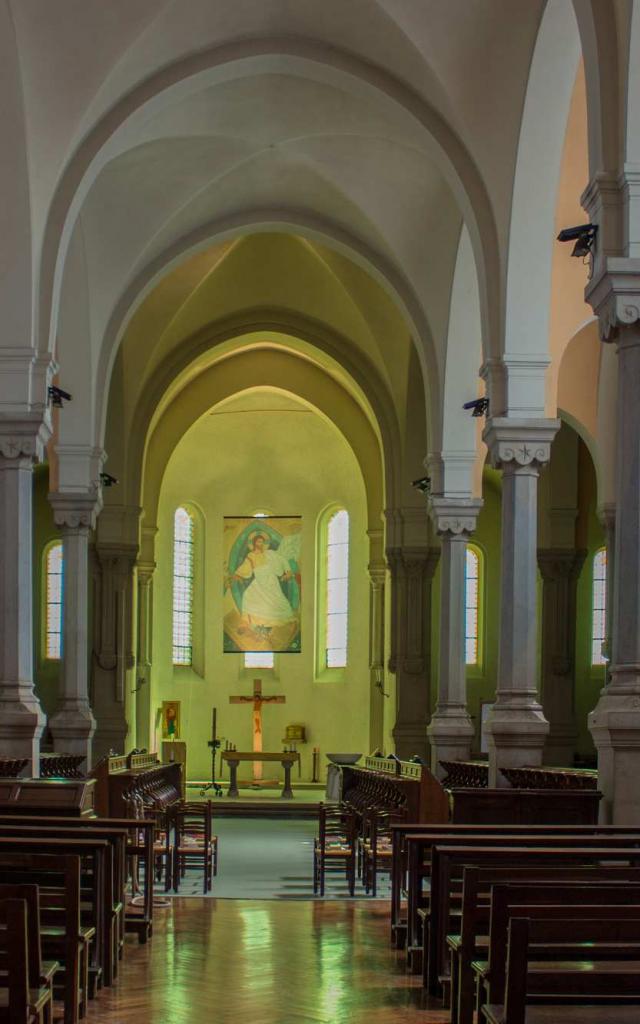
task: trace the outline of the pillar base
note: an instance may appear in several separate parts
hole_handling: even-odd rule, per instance
[[[640,694],[613,693],[608,689],[602,693],[598,704],[588,717],[588,725],[598,752],[598,786],[603,795],[600,806],[600,823],[626,827],[640,827],[640,790],[637,783],[640,773]]]
[[[550,729],[539,704],[505,704],[495,705],[486,727],[489,751],[489,788],[508,788],[509,784],[499,769],[531,766],[536,767],[542,764],[544,745]]]
[[[25,770],[26,776],[39,777],[40,769],[40,743],[46,721],[44,714],[34,693],[26,695],[20,692],[21,687],[15,687],[15,695],[11,694],[11,684],[4,684],[0,701],[0,751],[3,756],[29,759],[29,764]]]
[[[417,755],[427,762],[429,759],[427,733],[427,723],[413,722],[405,723],[399,722],[394,726],[393,733],[396,755],[402,760],[410,760],[413,756]]]
[[[85,757],[85,768],[88,772],[92,766],[92,740],[97,726],[88,703],[68,699],[61,701],[58,708],[49,721],[49,727],[53,737],[55,750],[60,753],[81,754]]]
[[[427,731],[431,750],[431,770],[438,779],[443,779],[446,773],[440,765],[440,761],[466,761],[470,759],[471,746],[475,731],[466,710],[462,709],[436,710]]]

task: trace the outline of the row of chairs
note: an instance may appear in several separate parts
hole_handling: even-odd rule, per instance
[[[355,807],[347,802],[334,805],[319,804],[319,829],[314,844],[314,894],[325,896],[327,871],[344,873],[350,896],[354,897],[357,879],[361,882],[366,894],[377,895],[379,874],[391,872],[392,852],[391,825],[403,819],[403,813],[399,808],[392,811],[373,806]]]
[[[151,808],[156,818],[157,826],[154,842],[155,876],[159,883],[164,876],[165,891],[178,891],[189,867],[201,868],[204,895],[211,891],[213,878],[217,874],[219,841],[213,830],[213,817],[212,802],[208,800],[200,802],[183,801],[162,810]],[[144,809],[145,814],[149,813],[150,808],[147,804]]]

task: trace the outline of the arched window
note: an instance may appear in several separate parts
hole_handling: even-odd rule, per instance
[[[481,551],[473,545],[467,545],[466,550],[465,573],[465,661],[467,665],[474,666],[480,665],[480,621],[481,575]]]
[[[327,523],[326,543],[325,652],[325,668],[344,668],[347,664],[348,630],[349,543],[349,516],[346,510],[342,509],[333,513]]]
[[[45,657],[50,660],[60,660],[62,656],[63,637],[62,626],[63,595],[64,589],[64,573],[63,546],[61,541],[55,541],[45,550],[45,603],[44,626],[44,649]]]
[[[593,561],[592,619],[592,665],[605,665],[607,660],[603,652],[603,645],[606,639],[606,614],[607,568],[607,549],[603,547],[595,553]]]
[[[194,553],[194,518],[185,507],[177,507],[174,517],[173,580],[173,664],[190,666],[192,662],[193,630]]]

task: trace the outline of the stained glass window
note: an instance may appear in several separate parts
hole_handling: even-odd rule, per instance
[[[607,660],[603,652],[603,645],[606,639],[606,601],[607,579],[607,557],[606,548],[602,548],[596,552],[593,562],[592,622],[592,665],[605,665]]]
[[[327,528],[326,601],[326,667],[331,668],[342,668],[347,666],[349,541],[349,514],[343,509],[333,514],[329,520]]]
[[[45,574],[46,580],[45,633],[45,655],[48,660],[60,660],[62,656],[62,621],[64,578],[63,547],[62,542],[56,542],[49,547],[46,554]]]
[[[466,551],[465,574],[465,661],[467,665],[477,665],[479,660],[479,609],[480,587],[480,553],[473,547],[467,546]]]
[[[174,522],[173,603],[173,665],[192,665],[193,599],[194,533],[194,518],[184,507],[180,507],[175,511]]]
[[[244,655],[244,668],[268,668],[272,669],[274,666],[274,656],[273,652],[263,651],[257,652],[246,652]]]

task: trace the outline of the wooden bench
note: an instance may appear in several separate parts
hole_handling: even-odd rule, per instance
[[[39,894],[37,885],[22,885],[0,884],[0,903],[13,902],[23,903],[26,917],[27,971],[27,1012],[36,1020],[45,1024],[53,1024],[53,978],[60,965],[55,961],[46,963],[42,962],[41,947]],[[12,987],[12,975],[10,951],[0,946],[0,1019],[5,1014],[10,1010],[10,995]],[[22,947],[22,928],[20,920],[18,934],[12,935],[9,927],[6,938]]]
[[[406,836],[407,858],[407,952],[409,968],[413,971],[419,971],[422,959],[422,920],[428,911],[432,851],[437,843],[459,847],[500,845],[504,847],[531,846],[581,845],[587,847],[606,843],[610,846],[640,846],[640,832],[634,831],[630,834],[616,835],[608,834],[606,839],[596,834],[573,833],[571,829],[564,831],[538,833],[534,830],[523,833],[497,835],[476,833],[472,842],[469,836],[452,833],[435,838],[430,834],[410,834]]]
[[[124,873],[124,884],[131,877],[133,889],[137,889],[139,878],[139,868],[142,867],[143,882],[141,907],[135,906],[125,900],[124,930],[137,934],[140,942],[144,944],[153,932],[153,838],[155,823],[153,819],[70,817],[0,813],[0,835],[3,823],[10,825],[24,825],[52,828],[104,830],[110,832],[125,830],[127,834],[126,857],[127,866]]]
[[[39,892],[40,933],[44,950],[55,949],[55,958],[63,964],[64,982],[64,1024],[75,1024],[79,1019],[81,1006],[86,1006],[87,966],[87,944],[91,936],[80,926],[80,857],[76,855],[61,855],[30,851],[8,852],[0,847],[0,874],[6,882],[10,877],[15,883],[37,884]]]
[[[549,867],[486,868],[468,867],[464,870],[459,934],[448,934],[446,939],[450,955],[451,1020],[457,1024],[472,1024],[475,1001],[476,979],[472,965],[482,955],[488,955],[490,926],[504,931],[505,951],[508,916],[500,895],[505,890],[508,894],[508,904],[563,904],[567,906],[636,903],[640,901],[640,868],[609,866],[603,869],[584,867],[567,868]],[[504,985],[504,963],[498,959],[496,970],[503,973],[496,983]],[[483,980],[488,978],[488,969]]]
[[[636,1024],[640,1015],[640,918],[620,920],[620,907],[615,907],[615,916],[586,918],[571,917],[549,920],[514,917],[509,922],[506,991],[504,1003],[483,1005],[481,1013],[487,1024],[550,1024],[560,1021],[567,1024]],[[632,961],[613,960],[590,967],[577,957],[560,964],[550,964],[550,972],[538,959],[539,951],[531,945],[560,942],[569,933],[582,942],[610,946],[623,943],[627,952],[634,947],[639,959]],[[531,1006],[527,1003],[534,977],[538,985],[547,986],[545,1001],[547,1005]],[[573,1006],[556,997],[550,989],[570,997]],[[611,909],[600,908],[611,915]],[[605,1003],[618,1003],[614,1007]]]
[[[398,949],[405,945],[407,933],[407,920],[402,915],[402,893],[406,886],[407,858],[406,837],[412,835],[449,835],[473,837],[478,835],[501,836],[505,833],[505,825],[429,825],[410,823],[398,823],[390,825],[392,849],[391,884],[391,941]],[[614,826],[582,825],[509,825],[508,832],[514,836],[536,834],[553,836],[562,834],[579,835],[635,835],[639,830]]]
[[[607,846],[594,845],[583,839],[585,846],[567,843],[562,848],[554,845],[516,846],[506,844],[499,846],[478,845],[474,847],[454,845],[432,847],[431,893],[428,913],[425,921],[424,950],[427,960],[425,979],[429,992],[435,995],[439,993],[439,978],[444,973],[447,950],[446,936],[450,931],[450,916],[453,897],[460,901],[463,870],[465,866],[491,867],[520,866],[534,867],[545,866],[561,868],[570,866],[589,865],[602,866],[603,862],[615,862],[630,866],[638,861],[638,846],[620,846],[612,838]]]

